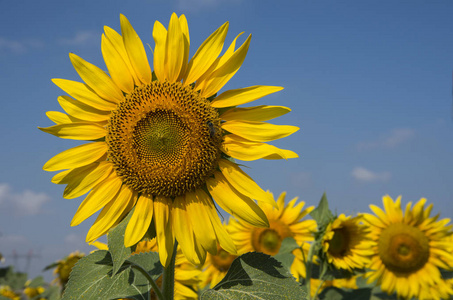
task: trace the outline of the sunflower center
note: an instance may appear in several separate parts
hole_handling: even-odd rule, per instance
[[[425,265],[429,258],[429,240],[423,232],[417,228],[403,223],[399,223],[395,224],[392,224],[382,231],[378,244],[378,249],[381,260],[389,270],[402,273],[409,273],[417,271]]]
[[[211,255],[211,262],[214,267],[221,272],[227,272],[229,268],[234,260],[237,256],[233,255],[230,254],[223,249],[219,247],[217,255]]]
[[[207,178],[213,174],[221,153],[222,134],[218,112],[211,106],[209,101],[201,97],[190,87],[185,87],[180,83],[172,83],[154,81],[147,85],[138,87],[121,102],[110,118],[106,140],[109,146],[108,157],[113,164],[118,175],[130,188],[140,193],[173,198],[194,190],[202,186]]]
[[[329,246],[328,251],[331,255],[338,256],[344,256],[347,251],[348,251],[350,242],[350,238],[349,233],[347,229],[343,227],[343,228],[334,229],[334,234],[332,238],[329,242]]]
[[[257,228],[253,230],[252,237],[252,244],[255,251],[264,253],[270,255],[274,255],[278,253],[280,249],[282,241],[287,237],[291,237],[292,235],[290,230],[288,226],[279,220],[269,220],[269,228]]]

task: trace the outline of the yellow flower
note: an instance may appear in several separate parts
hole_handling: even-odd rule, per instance
[[[16,293],[12,290],[10,286],[4,285],[0,285],[0,296],[2,296],[6,298],[16,300],[20,300],[20,295]]]
[[[28,280],[25,284],[24,294],[29,298],[27,299],[33,299],[44,292],[45,290],[42,286],[34,287],[30,287],[29,285],[31,282],[31,280]],[[35,298],[40,300],[45,298]]]
[[[218,245],[218,251],[216,255],[208,254],[205,264],[203,267],[202,280],[203,281],[201,285],[203,288],[209,285],[210,288],[212,288],[224,278],[228,271],[232,263],[237,256],[230,254]]]
[[[69,280],[69,277],[73,267],[78,261],[80,259],[85,256],[85,254],[78,251],[75,251],[62,260],[57,261],[57,265],[54,271],[54,275],[55,274],[57,278],[54,280],[60,284],[60,286],[65,287],[65,286]]]
[[[201,281],[202,274],[201,270],[189,262],[182,253],[180,248],[178,246],[175,261],[175,265],[174,300],[192,299],[194,300],[198,299],[198,288]],[[135,251],[131,254],[134,254],[149,252],[158,252],[158,246],[155,238],[151,240],[144,240],[138,243]],[[96,241],[90,244],[101,250],[108,250],[108,245],[101,242]],[[159,277],[156,281],[157,286],[161,286],[162,282],[162,277]],[[152,292],[151,299],[157,299],[156,295]]]
[[[412,207],[412,202],[408,203],[404,213],[401,207],[401,196],[394,201],[388,196],[383,196],[384,211],[375,205],[370,205],[371,210],[376,214],[363,214],[364,220],[369,224],[371,231],[371,237],[376,243],[372,249],[375,254],[372,258],[369,268],[374,271],[367,273],[368,282],[377,281],[382,290],[390,294],[396,292],[399,298],[435,299],[446,298],[451,289],[443,281],[439,268],[447,269],[453,266],[453,258],[448,239],[451,224],[447,226],[449,219],[438,220],[439,216],[431,217],[432,204],[425,208],[426,199],[423,198]],[[434,294],[429,290],[434,291],[434,286],[436,290]]]
[[[352,218],[350,216],[346,217],[343,213],[327,226],[326,231],[322,239],[322,244],[323,250],[326,255],[328,262],[332,264],[339,269],[345,269],[350,271],[363,268],[369,263],[370,257],[374,253],[371,249],[373,244],[368,235],[368,226],[358,223],[362,220],[360,216]]]
[[[168,29],[156,20],[152,34],[155,42],[152,73],[144,45],[125,16],[120,16],[121,34],[105,26],[101,46],[108,73],[71,52],[70,60],[84,83],[62,79],[53,79],[54,83],[71,96],[59,96],[59,103],[67,114],[51,111],[46,114],[56,124],[41,130],[65,139],[82,140],[86,143],[62,152],[48,161],[43,168],[48,171],[66,170],[54,176],[52,182],[65,185],[64,198],[75,198],[90,192],[78,209],[71,223],[74,227],[100,210],[100,214],[88,232],[87,243],[105,234],[130,211],[135,208],[125,233],[125,246],[132,246],[141,240],[153,221],[156,228],[160,259],[164,266],[168,266],[176,238],[185,256],[193,263],[201,265],[205,260],[207,251],[216,254],[217,242],[230,253],[237,253],[234,244],[222,225],[216,211],[214,201],[224,210],[255,226],[268,227],[266,216],[253,200],[273,204],[273,198],[262,189],[229,158],[244,160],[295,158],[298,154],[265,143],[290,135],[300,128],[294,126],[269,124],[265,122],[291,111],[287,107],[263,105],[243,108],[237,107],[283,89],[273,86],[254,86],[230,90],[216,95],[241,66],[249,47],[251,35],[236,49],[237,36],[220,57],[229,24],[225,23],[207,38],[189,61],[189,31],[186,17],[172,14]]]
[[[293,199],[285,206],[285,200],[286,192],[282,192],[277,201],[278,209],[276,209],[267,204],[260,204],[269,221],[269,228],[257,228],[240,220],[231,219],[228,225],[228,229],[238,248],[238,252],[241,254],[252,251],[261,252],[270,255],[274,255],[278,253],[282,242],[285,238],[290,237],[294,238],[298,245],[301,245],[304,253],[298,248],[291,252],[296,256],[289,271],[298,279],[306,276],[305,259],[307,257],[310,246],[307,242],[313,241],[313,233],[316,229],[316,222],[313,220],[303,220],[301,219],[314,209],[313,206],[303,209],[305,202],[301,201],[296,206],[297,197]]]

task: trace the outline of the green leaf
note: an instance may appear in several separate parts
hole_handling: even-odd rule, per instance
[[[327,200],[326,193],[324,193],[318,205],[310,214],[310,215],[317,223],[318,224],[318,228],[325,228],[327,225],[334,217],[328,206],[328,202]]]
[[[34,278],[29,284],[28,286],[34,288],[41,287],[39,286],[44,286],[46,284],[42,276],[37,276],[39,277]]]
[[[109,231],[108,238],[108,247],[112,257],[113,261],[113,274],[116,274],[123,264],[126,259],[131,256],[132,252],[132,248],[126,248],[124,245],[124,237],[126,228],[129,221],[133,213],[134,209],[132,209],[126,217],[115,227]]]
[[[43,270],[44,271],[45,271],[56,268],[57,267],[59,263],[57,262],[55,262],[51,264],[46,266]]]
[[[292,237],[288,237],[283,240],[278,254],[274,255],[274,258],[281,262],[286,268],[290,269],[295,257],[291,252],[295,249],[300,248],[300,247],[297,243]]]
[[[126,264],[131,263],[139,266],[146,270],[149,270],[148,273],[152,278],[154,281],[158,279],[161,275],[162,274],[164,269],[160,262],[159,254],[155,252],[143,252],[145,253],[140,253],[133,255],[127,259]]]
[[[61,298],[60,294],[61,292],[59,287],[57,286],[48,286],[43,293],[37,296],[38,298],[36,299],[40,299],[43,298],[49,300],[60,300]]]
[[[144,300],[148,300],[151,286],[145,276],[138,271],[130,267],[130,264],[126,263],[119,271],[116,275],[112,276],[113,272],[113,263],[112,258],[109,252],[105,250],[98,250],[79,260],[73,268],[67,286],[63,295],[63,300],[76,299],[106,299],[128,298]],[[153,269],[156,264],[151,258],[149,263],[145,265],[145,269],[148,273],[153,274],[158,273]],[[151,265],[154,266],[151,269],[146,267]],[[154,259],[154,255],[147,255]]]
[[[366,300],[370,299],[372,289],[370,288],[364,288],[347,291],[334,287],[329,287],[325,289],[324,289],[320,295],[318,296],[321,300],[325,299],[332,300]]]
[[[206,290],[201,296],[201,300],[218,299],[267,299],[271,300],[284,299],[306,299],[306,294],[302,289],[300,285],[282,264],[267,254],[253,252],[242,255],[234,260],[228,272],[222,281],[217,284],[214,289]]]
[[[16,272],[14,272],[14,270],[12,266],[11,266],[4,268],[0,268],[0,285],[7,285],[11,287],[11,289],[15,290],[19,290],[23,288],[28,277],[26,273]]]

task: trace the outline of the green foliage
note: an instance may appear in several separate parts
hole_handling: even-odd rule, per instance
[[[300,248],[300,247],[292,237],[288,237],[283,240],[278,254],[275,255],[274,258],[281,262],[285,268],[286,267],[289,270],[293,262],[295,257],[291,252],[295,249]]]
[[[8,266],[10,267],[0,268],[0,285],[6,285],[10,287],[14,290],[19,290],[23,288],[27,279],[28,278],[26,273],[16,272],[14,272],[14,270],[12,266]]]
[[[142,253],[131,257],[130,261],[126,259],[117,274],[113,274],[113,261],[110,252],[103,250],[98,250],[79,260],[74,267],[71,273],[70,278],[62,299],[106,299],[127,298],[147,300],[151,290],[151,286],[146,276],[132,266],[139,265],[154,279],[158,279],[162,270],[157,253]]]
[[[306,299],[306,294],[302,289],[300,285],[282,264],[273,258],[265,254],[253,252],[242,255],[234,260],[225,278],[220,282],[211,290],[206,290],[201,296],[201,300],[220,299],[294,299]]]
[[[324,193],[318,205],[310,214],[310,215],[316,222],[318,226],[318,228],[323,229],[334,219],[334,216],[330,210],[328,204],[326,193]]]
[[[353,300],[361,300],[370,299],[372,290],[371,288],[364,288],[347,291],[334,287],[328,287],[330,288],[326,288],[319,296],[319,299],[324,300],[324,299],[329,300],[346,300],[344,299]]]
[[[115,275],[128,257],[130,257],[132,253],[132,249],[124,247],[124,236],[127,225],[133,213],[134,209],[133,208],[126,217],[114,228],[109,231],[108,240],[108,248],[110,252],[113,262],[113,274]]]

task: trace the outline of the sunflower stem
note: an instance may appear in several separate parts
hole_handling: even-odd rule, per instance
[[[311,300],[311,277],[313,261],[315,247],[317,246],[315,241],[310,247],[308,254],[306,266],[306,282],[308,294],[308,300]]]
[[[173,300],[174,298],[174,288],[175,266],[175,261],[177,245],[178,244],[176,240],[175,241],[175,242],[171,260],[167,268],[164,268],[163,274],[162,277],[162,290],[163,300]]]

